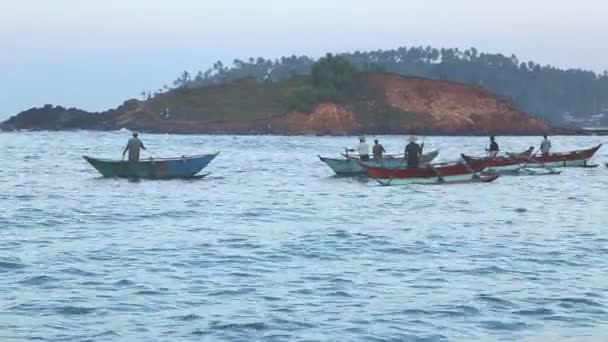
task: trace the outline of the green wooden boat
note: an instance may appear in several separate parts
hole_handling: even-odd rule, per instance
[[[193,178],[219,154],[219,152],[212,154],[193,156],[185,156],[178,158],[147,159],[136,162],[117,160],[100,159],[84,156],[82,157],[105,177],[114,178],[133,178],[156,179]]]

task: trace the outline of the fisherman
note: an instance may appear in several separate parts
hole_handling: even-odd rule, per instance
[[[379,144],[378,140],[376,139],[375,138],[374,143],[375,143],[372,150],[374,159],[382,159],[382,155],[386,152],[383,146],[384,145]]]
[[[365,141],[365,137],[360,137],[359,141],[358,150],[361,162],[362,161],[368,161],[369,159],[369,147],[367,143]]]
[[[407,168],[417,168],[419,164],[419,160],[422,153],[422,148],[424,147],[416,143],[417,138],[414,136],[409,136],[409,143],[405,146],[404,157],[407,161]]]
[[[495,138],[494,136],[490,136],[490,148],[485,150],[488,151],[488,156],[492,158],[497,156],[495,155],[497,155],[499,151],[499,147],[495,140]]]
[[[146,150],[142,142],[138,137],[138,133],[134,132],[132,137],[128,142],[123,152],[123,160],[127,151],[129,152],[128,159],[131,162],[135,162],[139,161],[140,157],[140,148]]]
[[[549,139],[548,138],[547,134],[545,134],[543,135],[544,139],[541,142],[540,149],[539,149],[541,153],[543,156],[548,155],[549,155],[551,147],[551,143]]]

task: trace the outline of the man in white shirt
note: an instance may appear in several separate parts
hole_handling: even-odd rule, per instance
[[[540,146],[540,150],[542,155],[548,155],[550,152],[551,147],[551,143],[548,138],[546,134],[545,134]]]
[[[365,139],[366,138],[362,137],[360,138],[360,142],[358,146],[358,150],[361,161],[368,161],[369,159],[369,147],[367,143],[366,144]]]

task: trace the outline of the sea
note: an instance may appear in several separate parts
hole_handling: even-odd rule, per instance
[[[0,133],[0,341],[567,341],[608,341],[608,167],[608,148],[600,149],[591,162],[601,165],[596,168],[565,169],[557,176],[506,176],[485,184],[382,186],[370,179],[337,177],[317,156],[339,157],[345,147],[356,147],[359,137],[189,135],[139,134],[148,150],[141,153],[144,159],[221,152],[204,171],[210,175],[200,180],[127,180],[102,178],[81,156],[119,159],[131,132],[124,131],[24,132]],[[427,150],[440,148],[439,161],[458,160],[461,153],[482,155],[489,142],[486,137],[419,136]],[[553,150],[560,151],[589,148],[606,140],[600,136],[552,136]],[[518,152],[540,144],[541,137],[501,137],[496,138],[502,150]],[[378,139],[390,153],[401,153],[406,143],[407,136],[367,136]]]

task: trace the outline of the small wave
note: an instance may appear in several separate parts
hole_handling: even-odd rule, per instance
[[[411,249],[405,248],[391,247],[389,248],[373,249],[374,252],[376,252],[384,254],[394,254],[405,255],[418,254],[422,252],[420,251],[415,251]]]
[[[589,299],[583,298],[568,297],[559,299],[559,303],[558,305],[563,307],[570,308],[581,305],[585,306],[602,307],[603,305],[595,301]]]
[[[240,277],[245,278],[249,277],[253,277],[253,274],[249,273],[241,272],[233,272],[229,273],[229,276]]]
[[[39,285],[57,280],[58,279],[54,278],[49,276],[43,275],[41,276],[36,276],[25,279],[19,282],[20,284],[27,285]]]
[[[470,269],[449,269],[445,267],[439,267],[440,271],[448,273],[460,273],[472,275],[480,275],[497,274],[510,273],[514,273],[514,271],[501,268],[497,266],[489,266],[487,267],[482,267]]]
[[[210,325],[210,330],[253,330],[260,331],[265,330],[269,327],[263,322],[239,323],[228,323],[212,322]]]
[[[544,320],[558,321],[561,322],[573,322],[579,320],[579,319],[571,317],[560,315],[550,315],[552,316],[545,317]]]
[[[293,326],[297,326],[299,328],[312,328],[316,327],[316,325],[311,323],[306,322],[297,320],[290,320],[282,318],[273,318],[272,322],[277,324],[277,325],[282,327],[287,330],[291,327]]]
[[[225,290],[213,292],[208,295],[212,296],[228,296],[241,295],[250,293],[255,292],[255,288],[240,288],[242,289],[232,290]]]
[[[508,300],[503,299],[488,295],[483,294],[476,297],[477,300],[488,303],[494,305],[508,307],[512,307],[516,305],[512,302]]]
[[[200,316],[195,314],[189,314],[184,316],[178,317],[179,320],[184,321],[192,321],[201,319],[204,318]]]
[[[335,232],[328,234],[330,237],[345,238],[350,238],[351,236],[351,234],[350,234],[344,230],[336,230]]]
[[[522,322],[511,322],[491,321],[482,321],[481,326],[487,329],[492,330],[499,330],[514,331],[526,329],[528,325]]]
[[[339,284],[353,284],[354,282],[353,280],[340,278],[335,278],[328,280],[332,283]]]
[[[64,306],[66,307],[61,307],[56,310],[59,314],[66,315],[86,315],[92,313],[97,310],[94,308],[85,307],[69,306]]]
[[[162,295],[163,293],[162,291],[152,290],[140,290],[134,293],[137,295]]]
[[[9,270],[21,269],[26,267],[26,265],[16,261],[4,260],[6,261],[0,260],[0,272],[5,272]]]
[[[114,337],[120,336],[120,334],[114,330],[108,330],[97,334],[89,336],[92,338],[105,337],[111,336]]]
[[[97,274],[92,272],[85,271],[77,268],[66,268],[68,269],[63,269],[60,271],[65,273],[82,276],[86,277],[90,277],[97,276]]]
[[[104,285],[104,283],[96,281],[84,281],[86,282],[82,282],[81,285],[88,286],[97,286]]]
[[[133,285],[136,283],[132,281],[127,279],[122,279],[114,283],[114,286],[128,286]]]
[[[554,313],[555,312],[551,310],[546,308],[538,308],[536,309],[527,309],[514,311],[513,314],[517,315],[528,316],[546,316],[553,315]]]
[[[406,309],[401,311],[400,310],[400,314],[408,316],[411,315],[429,315],[433,313],[430,311],[419,309]]]
[[[479,315],[480,311],[474,307],[465,305],[461,305],[449,306],[441,306],[442,310],[434,311],[438,314],[442,316],[454,317],[475,316]]]

